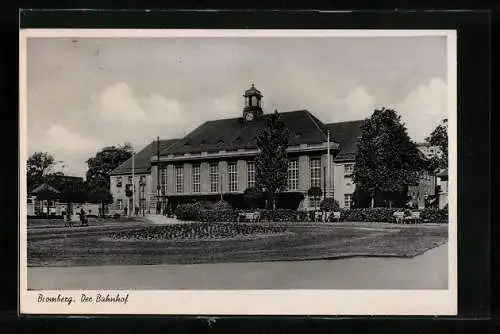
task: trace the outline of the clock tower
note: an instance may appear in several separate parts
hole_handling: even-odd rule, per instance
[[[245,101],[245,106],[243,110],[243,117],[246,121],[250,121],[257,118],[262,117],[263,113],[261,101],[263,96],[259,90],[255,88],[254,84],[252,84],[251,88],[245,91],[244,95]]]

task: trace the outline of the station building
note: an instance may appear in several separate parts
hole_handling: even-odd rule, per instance
[[[254,160],[258,154],[257,137],[271,114],[264,111],[262,105],[263,94],[253,85],[243,93],[244,106],[234,118],[212,120],[204,123],[182,138],[153,141],[134,156],[134,178],[132,178],[132,158],[123,163],[111,173],[111,192],[114,198],[113,209],[122,210],[126,207],[137,207],[153,214],[156,208],[187,201],[200,200],[215,200],[243,194],[246,189],[255,186],[256,166]],[[289,166],[288,171],[288,193],[301,193],[303,198],[297,205],[298,210],[309,210],[318,207],[318,201],[307,196],[308,190],[313,186],[321,188],[326,196],[335,198],[344,209],[352,206],[355,187],[352,178],[357,142],[361,135],[361,126],[365,120],[331,123],[324,123],[308,110],[280,111],[280,116],[290,132],[288,151]],[[135,185],[134,206],[125,195],[126,184]]]

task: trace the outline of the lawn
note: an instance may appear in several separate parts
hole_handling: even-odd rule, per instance
[[[85,227],[69,229],[65,228],[54,229],[29,229],[28,234],[28,266],[75,266],[98,265],[188,264],[197,263],[306,260],[329,259],[358,256],[413,257],[446,242],[448,238],[447,225],[410,225],[406,226],[374,223],[310,224],[275,223],[277,233],[222,239],[203,239],[187,240],[178,238],[173,240],[141,240],[112,238],[126,231],[140,231],[145,228],[144,223],[128,221],[114,224]]]

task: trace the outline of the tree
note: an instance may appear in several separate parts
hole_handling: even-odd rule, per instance
[[[86,179],[90,190],[105,189],[110,190],[110,172],[127,160],[132,156],[132,146],[127,143],[121,146],[112,146],[106,147],[97,153],[95,157],[92,157],[87,160],[88,168],[86,175]]]
[[[326,198],[320,203],[320,207],[321,211],[334,212],[339,211],[340,209],[340,207],[338,201],[333,198]]]
[[[35,152],[28,158],[27,163],[27,186],[29,190],[30,190],[46,182],[48,177],[53,173],[53,168],[56,163],[54,157],[50,154],[46,152]]]
[[[440,156],[431,159],[431,166],[435,168],[432,169],[441,168],[448,168],[448,123],[447,119],[443,119],[433,131],[430,136],[425,139],[429,144],[433,146],[437,146],[441,149],[442,153]]]
[[[312,187],[308,189],[308,196],[312,198],[313,198],[314,202],[316,203],[318,199],[322,197],[323,192],[321,188],[316,186],[312,186]],[[315,205],[314,205],[315,207],[317,206]]]
[[[268,192],[272,202],[272,207],[274,211],[276,207],[276,196],[281,192],[286,190],[287,186],[287,176],[288,166],[287,151],[289,136],[289,131],[276,110],[274,113],[267,118],[267,123],[257,138],[257,145],[260,151],[256,159],[256,185],[259,190]]]
[[[370,197],[371,207],[374,207],[377,202],[390,207],[396,202],[399,206],[407,195],[408,186],[418,182],[423,166],[423,161],[420,157],[416,144],[410,140],[407,130],[396,110],[383,108],[374,111],[372,115],[361,127],[362,134],[358,144],[353,177],[358,192],[364,192]]]
[[[90,203],[101,204],[100,213],[100,215],[103,215],[105,211],[104,209],[106,204],[110,204],[113,203],[113,198],[109,190],[107,189],[101,188],[97,188],[91,190],[88,195],[88,200]]]

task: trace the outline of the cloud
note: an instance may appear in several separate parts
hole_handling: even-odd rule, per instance
[[[367,91],[365,87],[357,87],[348,93],[343,102],[345,107],[345,111],[349,116],[350,119],[363,119],[369,117],[373,111],[375,107],[375,102],[376,100],[374,96],[370,95]]]
[[[83,176],[87,168],[85,161],[99,148],[99,142],[87,136],[84,136],[66,127],[59,124],[54,124],[48,128],[46,132],[41,137],[41,142],[30,144],[34,152],[37,146],[43,147],[42,151],[46,151],[53,155],[57,161],[62,161],[57,168],[67,174]]]
[[[93,98],[94,104],[90,108],[90,114],[95,116],[100,122],[95,122],[102,131],[95,131],[96,135],[99,135],[102,143],[114,143],[119,144],[130,141],[138,150],[158,135],[163,138],[165,133],[170,137],[179,136],[190,119],[183,111],[179,102],[156,93],[145,96],[139,96],[126,82],[118,82],[104,89],[99,96]]]
[[[44,147],[51,151],[64,152],[71,152],[86,151],[91,150],[95,148],[97,144],[94,140],[85,137],[77,133],[72,131],[61,125],[56,124],[53,125],[46,131],[43,142],[44,142]]]
[[[66,171],[82,176],[87,168],[85,161],[103,147],[113,145],[119,145],[129,141],[138,151],[158,136],[162,138],[180,138],[205,121],[223,118],[240,116],[242,101],[239,94],[232,92],[213,97],[201,96],[192,100],[180,101],[159,93],[153,93],[142,95],[126,82],[116,82],[88,96],[89,105],[80,112],[84,118],[75,123],[65,126],[58,124],[51,125],[44,133],[40,142],[44,150],[54,154],[58,160],[64,160],[67,167]],[[412,140],[422,141],[446,115],[446,105],[447,89],[446,84],[442,79],[434,78],[427,83],[418,86],[401,101],[392,105],[376,105],[378,99],[366,86],[358,86],[344,91],[344,95],[336,95],[332,87],[316,85],[302,87],[303,91],[308,90],[308,94],[297,94],[289,96],[277,96],[278,100],[270,100],[277,105],[280,110],[293,110],[295,106],[307,108],[325,122],[336,122],[368,118],[376,107],[393,107],[401,114]],[[84,127],[83,122],[90,119],[91,127]]]
[[[440,78],[431,78],[427,84],[420,85],[408,94],[406,98],[395,106],[396,110],[398,111],[406,125],[411,138],[416,141],[423,141],[429,135],[442,119],[447,117],[447,95],[448,87],[444,80]]]

